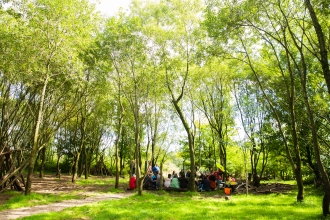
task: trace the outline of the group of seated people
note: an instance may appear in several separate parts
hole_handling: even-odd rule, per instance
[[[200,173],[200,175],[195,174],[196,178],[195,183],[198,191],[205,191],[216,190],[218,186],[220,188],[225,187],[225,182],[222,181],[222,177],[223,171],[219,170],[215,172],[212,171],[205,174]],[[190,179],[190,169],[185,173],[182,169],[178,175],[174,170],[172,174],[168,174],[167,178],[163,178],[163,182],[162,185],[165,189],[170,188],[179,188],[184,189],[188,188]],[[143,184],[143,189],[159,189],[161,182],[160,177],[159,170],[153,168],[153,172],[149,172],[145,178]],[[236,181],[233,178],[232,181]]]
[[[182,174],[178,175],[177,173],[173,172],[173,174],[168,174],[168,176],[165,180],[163,177],[163,181],[162,186],[165,188],[188,188],[189,179],[184,176],[186,175]],[[148,173],[145,178],[143,184],[143,188],[146,189],[159,189],[161,183],[160,176],[159,172],[157,171],[154,173]]]
[[[199,180],[196,183],[198,192],[199,191],[206,191],[215,190],[218,188],[216,187],[222,188],[226,185],[225,184],[222,179],[222,173],[221,171],[213,172],[211,171],[210,173],[202,174],[199,176]]]
[[[143,189],[159,189],[160,185],[161,185],[165,188],[188,188],[188,184],[189,176],[190,171],[187,171],[187,174],[184,173],[182,169],[180,173],[179,172],[179,176],[174,170],[172,174],[168,174],[168,175],[167,179],[163,178],[163,182],[161,184],[160,172],[160,170],[157,164],[155,164],[155,165],[151,170],[151,167],[149,168],[148,173],[145,178],[143,182]]]
[[[179,176],[174,170],[172,174],[168,174],[167,178],[163,178],[162,184],[161,181],[160,171],[156,163],[151,172],[150,170],[143,181],[143,189],[159,189],[161,184],[166,189],[175,188],[180,189],[187,189],[189,185],[190,177],[190,169],[185,173],[182,169],[179,173]],[[235,183],[235,179],[229,175],[227,183],[222,180],[222,170],[218,171],[214,172],[213,171],[205,173],[206,174],[201,173],[197,177],[196,173],[195,183],[198,191],[202,192],[203,191],[207,191],[216,190],[217,188],[221,188],[228,187],[227,184]],[[130,189],[136,188],[136,178],[133,174],[130,180]]]

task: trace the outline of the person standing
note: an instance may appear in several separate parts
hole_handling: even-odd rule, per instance
[[[131,168],[130,166],[131,171],[131,175],[132,177],[135,173],[135,160],[132,160],[131,163]]]
[[[154,174],[155,173],[158,172],[159,174],[160,170],[160,167],[159,169],[158,164],[155,164],[155,165],[152,170]]]
[[[130,179],[129,186],[130,188],[128,189],[132,190],[136,188],[136,176],[134,173]]]

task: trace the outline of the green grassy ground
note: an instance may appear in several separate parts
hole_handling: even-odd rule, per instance
[[[67,209],[59,213],[50,213],[37,215],[25,218],[24,219],[89,219],[97,220],[100,219],[137,219],[141,220],[162,219],[166,220],[185,219],[249,219],[257,220],[272,219],[305,220],[318,219],[325,219],[322,215],[321,205],[322,197],[317,190],[307,189],[305,201],[302,203],[296,203],[296,192],[285,194],[255,195],[232,195],[229,200],[225,200],[223,192],[206,192],[202,193],[192,192],[166,192],[162,191],[144,192],[143,196],[136,195],[125,199],[104,201],[96,204],[80,207]],[[325,218],[330,220],[330,217]]]
[[[320,219],[325,219],[330,220],[330,217],[323,218],[321,208],[322,196],[322,192],[312,187],[305,186],[305,199],[303,203],[296,203],[296,190],[282,194],[256,195],[242,195],[235,194],[230,196],[230,200],[225,200],[223,190],[212,192],[190,192],[144,191],[142,196],[134,195],[126,199],[114,200],[110,200],[79,207],[66,209],[60,212],[53,212],[31,216],[23,219],[52,219],[82,219],[86,220],[117,219],[121,220],[132,219],[146,220],[161,219],[167,220],[186,219],[209,219],[213,220],[242,219],[260,220],[267,219],[307,220]],[[5,205],[0,206],[0,210],[38,205],[43,204],[48,204],[74,198],[79,198],[80,192],[73,192],[69,194],[51,195],[38,194],[34,193],[29,196],[25,196],[16,192],[10,192],[16,194],[7,201]],[[76,183],[80,185],[93,186],[101,186],[102,192],[121,193],[126,187],[128,180],[121,178],[121,189],[114,189],[114,178],[91,178],[87,180],[81,179]]]
[[[32,193],[26,197],[23,192],[11,191],[7,191],[1,194],[0,195],[7,196],[9,197],[5,204],[0,205],[0,211],[8,209],[13,209],[25,207],[29,207],[39,205],[44,205],[67,200],[76,199],[84,199],[84,190],[79,190],[81,191],[75,190],[77,191],[66,192],[64,193],[48,194]],[[81,179],[77,180],[77,184],[84,186],[89,186],[93,185],[96,188],[100,187],[98,191],[95,191],[95,193],[118,193],[123,192],[123,189],[114,189],[115,182],[115,178],[108,178],[92,177],[89,179]],[[120,184],[127,185],[128,182],[129,181],[123,178],[120,178]],[[51,179],[56,181],[58,179]],[[72,184],[70,181],[68,184]],[[104,191],[104,186],[106,187]]]
[[[31,193],[30,195],[26,196],[23,194],[19,192],[15,192],[11,191],[12,192],[4,192],[9,194],[13,194],[13,197],[6,201],[6,203],[2,205],[0,205],[0,211],[2,211],[8,209],[13,209],[25,207],[29,207],[39,205],[44,205],[71,199],[79,199],[84,197],[80,195],[78,195],[74,192],[67,194],[45,194]],[[1,215],[0,218],[1,220]]]

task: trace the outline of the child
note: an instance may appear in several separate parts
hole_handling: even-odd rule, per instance
[[[165,181],[164,183],[164,187],[167,188],[171,187],[170,186],[170,185],[172,178],[171,179],[172,175],[170,174],[168,174],[168,176]]]

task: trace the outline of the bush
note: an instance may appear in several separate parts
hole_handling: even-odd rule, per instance
[[[303,178],[303,184],[306,185],[313,185],[314,183],[314,179],[315,179],[314,175],[310,175]]]

